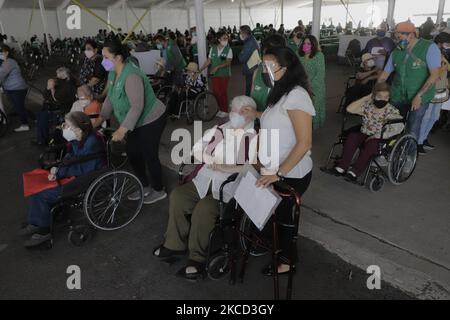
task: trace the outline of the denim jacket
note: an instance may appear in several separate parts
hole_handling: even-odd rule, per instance
[[[73,160],[77,158],[84,157],[89,155],[98,154],[104,151],[104,147],[102,143],[95,133],[93,133],[87,137],[83,144],[78,141],[74,141],[70,143],[69,151],[64,158],[64,160]],[[104,166],[105,162],[103,158],[100,156],[95,159],[73,164],[66,166],[60,166],[57,173],[57,177],[60,179],[66,177],[79,177],[92,172],[100,169]]]
[[[244,75],[251,74],[253,73],[257,66],[256,66],[250,70],[247,65],[247,63],[250,58],[255,50],[259,50],[259,45],[257,41],[253,35],[250,36],[250,37],[245,40],[242,50],[238,56],[239,62],[243,64],[243,66],[242,70]]]

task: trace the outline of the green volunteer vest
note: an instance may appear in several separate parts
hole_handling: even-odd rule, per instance
[[[289,39],[288,42],[288,47],[291,49],[298,55],[299,47],[294,41],[293,39]]]
[[[256,71],[255,79],[254,80],[253,85],[253,89],[251,95],[252,99],[253,98],[257,105],[257,111],[261,112],[265,111],[267,102],[267,99],[270,92],[270,88],[267,87],[264,83],[262,76],[262,69],[260,66]]]
[[[170,65],[173,65],[176,70],[183,70],[186,66],[187,65],[186,62],[183,57],[180,58],[182,58],[179,64],[175,66],[174,64],[175,60],[175,57],[172,52],[172,48],[174,47],[174,41],[170,39],[169,41],[168,39],[168,46],[166,51],[167,53],[167,58]]]
[[[391,100],[394,104],[397,103],[411,102],[420,90],[427,80],[430,74],[427,66],[426,57],[428,50],[432,44],[432,42],[427,40],[419,39],[412,51],[414,58],[405,50],[395,49],[392,54],[393,62],[396,72],[393,81],[391,93]],[[435,96],[435,88],[433,85],[422,97],[422,103],[429,103]]]
[[[226,46],[223,50],[221,55],[218,54],[218,48],[219,47],[215,46],[211,48],[211,67],[214,68],[224,63],[229,52],[231,50],[229,46]],[[214,77],[230,77],[231,75],[231,66],[227,66],[229,67],[218,69],[216,73],[215,72]],[[225,57],[225,60],[224,60],[220,57]]]
[[[134,64],[132,62],[126,61],[120,77],[115,82],[116,74],[114,71],[109,72],[108,79],[108,97],[112,105],[114,114],[119,123],[123,123],[130,109],[130,103],[125,91],[125,84],[126,78],[130,75],[137,75],[143,80],[144,86],[144,109],[135,127],[141,126],[146,117],[154,107],[156,101],[156,97],[149,81],[145,74]]]

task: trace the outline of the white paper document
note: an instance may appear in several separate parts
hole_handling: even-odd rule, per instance
[[[248,59],[247,65],[248,69],[253,69],[253,68],[261,63],[261,59],[259,54],[258,51],[259,50],[255,50],[249,60]]]
[[[253,172],[248,171],[242,178],[235,192],[235,199],[248,216],[259,230],[262,230],[274,211],[278,206],[281,201],[281,197],[271,188],[260,188],[256,187],[257,178]]]

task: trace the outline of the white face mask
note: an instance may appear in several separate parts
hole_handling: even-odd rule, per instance
[[[85,56],[89,59],[91,59],[94,55],[95,54],[94,51],[90,50],[85,50],[84,55],[85,53]]]
[[[75,133],[72,129],[68,128],[67,129],[63,129],[63,135],[64,139],[65,139],[69,142],[76,140],[77,140],[76,134]]]
[[[243,41],[245,41],[246,38],[242,35],[240,35],[240,39]]]
[[[228,45],[228,41],[220,41],[221,46],[226,47]]]
[[[230,112],[229,116],[230,120],[230,125],[231,123],[232,128],[236,129],[245,127],[246,122],[246,118],[241,115],[235,112]]]

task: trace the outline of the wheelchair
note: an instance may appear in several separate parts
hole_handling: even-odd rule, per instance
[[[346,112],[346,107],[353,102],[367,95],[372,91],[374,83],[370,82],[370,87],[362,89],[363,88],[358,88],[359,90],[358,95],[351,98],[353,98],[354,99],[350,99],[349,94],[351,89],[355,86],[357,82],[356,75],[353,75],[348,77],[345,87],[345,94],[341,97],[337,112],[335,113],[342,113]],[[371,90],[366,90],[369,88]]]
[[[355,183],[361,186],[367,186],[370,191],[374,193],[379,192],[384,186],[387,180],[392,184],[396,186],[402,185],[411,177],[415,170],[417,164],[418,154],[418,148],[416,139],[410,134],[406,134],[406,124],[408,119],[408,115],[405,119],[391,120],[383,124],[381,137],[378,149],[378,153],[371,159],[370,163],[363,176],[364,177]],[[325,165],[320,168],[321,171],[328,174],[335,175],[333,168],[335,167],[342,156],[343,147],[350,133],[360,131],[361,125],[348,126],[349,118],[349,114],[345,111],[342,122],[341,131],[336,142],[332,146],[327,159]],[[404,126],[403,130],[400,134],[387,138],[383,138],[388,126],[402,123]]]
[[[7,133],[9,124],[7,115],[6,114],[3,110],[0,109],[0,137],[2,137]]]
[[[119,166],[114,161],[114,149],[111,139],[113,130],[106,129],[98,136],[105,142],[105,152],[67,161],[61,160],[51,165],[70,165],[99,158],[106,159],[106,164],[102,169],[78,178],[63,186],[62,196],[52,207],[51,212],[56,222],[64,222],[63,227],[68,227],[69,231],[67,238],[70,243],[75,246],[83,246],[91,239],[95,230],[112,231],[121,229],[132,223],[141,211],[143,204],[144,193],[142,184],[136,176],[126,171],[121,169],[126,162],[126,157],[122,156],[122,162]],[[65,218],[72,209],[80,211],[85,216],[74,220]],[[138,192],[140,200],[136,201],[129,200],[129,196]],[[64,151],[60,150],[59,154],[63,157]],[[49,248],[54,244],[50,239]],[[52,149],[46,152],[56,152]]]
[[[180,119],[183,114],[186,115],[188,125],[192,124],[196,118],[202,121],[207,122],[212,121],[220,110],[217,98],[208,88],[208,83],[206,83],[206,89],[193,97],[188,94],[189,88],[184,86],[180,87],[175,86],[172,81],[169,80],[165,85],[160,87],[156,92],[156,96],[166,105],[168,105],[171,95],[177,92],[182,94],[182,101],[179,107],[179,112],[176,118]]]
[[[256,227],[251,220],[240,207],[234,199],[227,203],[224,202],[224,188],[229,184],[237,180],[239,173],[234,173],[220,187],[219,213],[214,227],[209,236],[205,271],[208,278],[214,281],[222,280],[229,275],[229,284],[234,285],[238,281],[242,284],[250,256],[259,257],[271,254],[273,270],[277,270],[280,262],[290,266],[286,296],[287,301],[292,298],[293,282],[296,266],[294,259],[288,259],[279,255],[278,240],[278,230],[280,226],[294,229],[295,236],[291,239],[289,256],[294,258],[297,247],[301,201],[300,195],[291,187],[283,182],[279,182],[274,185],[275,191],[283,198],[291,199],[293,203],[292,212],[292,224],[288,225],[279,222],[275,213],[266,225],[267,231],[270,227],[270,236]],[[280,299],[279,276],[276,271],[273,276],[274,299]],[[184,173],[186,164],[182,164],[179,169],[179,185],[186,182]]]

